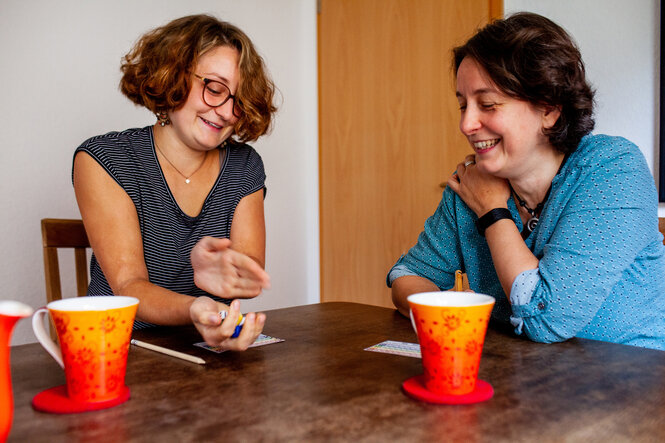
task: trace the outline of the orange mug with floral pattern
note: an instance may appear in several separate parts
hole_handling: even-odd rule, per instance
[[[90,403],[110,401],[119,397],[125,389],[125,377],[127,358],[133,323],[139,302],[137,298],[122,296],[90,296],[62,299],[51,303],[35,312],[32,323],[35,334],[41,344],[65,371],[67,394],[71,400],[81,403]],[[44,325],[44,318],[49,312],[58,336],[60,347],[54,343]]]
[[[489,319],[495,300],[492,296],[468,292],[444,291],[412,294],[407,299],[409,304],[412,323],[419,339],[424,370],[423,383],[426,390],[439,395],[462,395],[471,393],[475,389],[484,340]]]

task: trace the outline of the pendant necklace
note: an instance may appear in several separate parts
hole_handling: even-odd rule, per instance
[[[527,205],[526,201],[522,199],[512,187],[512,185],[510,185],[511,190],[514,195],[518,201],[519,205],[525,209],[529,213],[531,217],[527,222],[525,226],[528,232],[533,232],[539,221],[539,217],[541,213],[545,203],[550,193],[551,189],[551,184],[544,198],[541,202],[537,204],[535,208],[531,208]]]
[[[193,172],[188,176],[184,175],[168,158],[159,147],[155,139],[154,142],[155,146],[159,152],[170,165],[185,179],[185,183],[188,184],[191,182],[190,178],[198,172],[201,168],[205,162],[207,158],[207,151],[206,153],[203,160],[199,166],[198,166],[194,172]]]
[[[537,226],[544,205],[548,198],[552,188],[552,183],[551,183],[543,200],[533,209],[527,206],[526,201],[521,198],[513,188],[511,184],[509,183],[510,188],[515,197],[518,201],[520,206],[521,206],[529,213],[531,217],[526,224],[526,228],[530,234]],[[560,173],[570,154],[565,154],[560,164],[556,176]]]

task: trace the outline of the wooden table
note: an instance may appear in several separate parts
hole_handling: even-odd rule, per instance
[[[493,385],[496,394],[488,402],[462,406],[443,406],[420,403],[402,394],[401,383],[407,378],[422,372],[420,359],[363,351],[367,347],[386,340],[417,341],[409,321],[390,309],[350,303],[334,302],[269,311],[264,333],[287,340],[242,352],[217,354],[191,346],[200,339],[192,328],[165,328],[134,334],[137,338],[203,357],[208,364],[198,365],[131,346],[126,381],[131,390],[131,400],[112,409],[73,415],[52,415],[34,411],[29,404],[33,396],[44,389],[64,383],[64,373],[37,343],[12,348],[12,368],[15,403],[15,417],[9,441],[161,441],[622,441],[665,441],[665,352],[580,339],[550,345],[533,343],[498,330],[488,330],[479,376]]]

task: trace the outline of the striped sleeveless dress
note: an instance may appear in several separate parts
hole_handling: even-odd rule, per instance
[[[130,129],[120,132],[112,132],[88,139],[77,148],[74,155],[82,151],[91,155],[125,191],[132,200],[136,208],[143,244],[145,261],[151,283],[179,293],[197,297],[205,295],[227,303],[231,302],[211,295],[195,286],[189,254],[197,241],[206,236],[229,238],[235,208],[243,197],[265,188],[265,173],[263,163],[257,152],[248,145],[235,142],[227,143],[220,173],[204,203],[200,214],[191,218],[180,209],[167,184],[157,159],[154,146],[152,126]],[[91,278],[87,295],[114,295],[93,252],[90,267]],[[135,330],[152,325],[136,320]]]

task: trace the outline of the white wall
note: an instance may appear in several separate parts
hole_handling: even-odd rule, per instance
[[[586,65],[588,78],[596,90],[596,126],[593,132],[624,136],[638,145],[643,152],[653,174],[657,178],[659,157],[659,100],[660,2],[656,0],[504,0],[505,15],[519,11],[530,11],[546,16],[566,29],[574,38],[579,46]],[[659,204],[659,216],[665,216],[665,204]]]
[[[0,4],[0,73],[2,117],[0,121],[0,204],[4,221],[0,226],[2,253],[0,260],[0,299],[19,300],[35,308],[45,304],[43,268],[39,220],[46,217],[79,218],[70,177],[73,150],[86,138],[109,131],[151,124],[155,119],[149,112],[130,103],[118,90],[120,60],[140,34],[179,16],[196,13],[210,13],[237,25],[249,35],[264,58],[283,99],[272,134],[254,144],[266,166],[268,191],[266,203],[267,235],[267,268],[272,278],[273,288],[251,302],[243,302],[244,312],[319,302],[317,73],[316,68],[316,0],[141,0],[86,1],[74,0],[3,0]],[[35,341],[28,321],[22,320],[15,330],[12,345]],[[61,255],[63,277],[73,275],[73,254]],[[74,295],[73,280],[64,281],[66,296]]]

